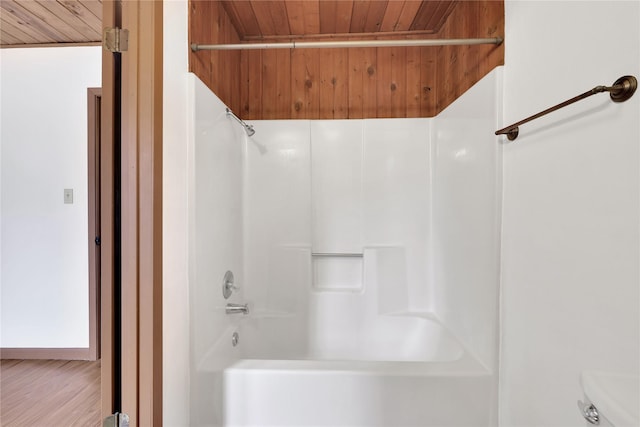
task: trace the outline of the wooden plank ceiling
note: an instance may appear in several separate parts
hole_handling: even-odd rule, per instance
[[[244,119],[323,119],[429,117],[435,116],[496,66],[504,63],[504,44],[467,46],[310,49],[282,49],[190,52],[190,69],[237,114]],[[260,41],[319,40],[333,39],[338,40],[466,38],[504,37],[504,2],[496,0],[447,1],[361,0],[245,0],[223,1],[189,0],[189,43],[204,44],[245,43]]]
[[[441,1],[411,1],[398,0],[386,1],[319,0],[275,1],[252,0],[250,1],[221,1],[223,6],[237,32],[240,39],[244,41],[289,36],[351,35],[352,34],[418,31],[433,34],[438,32],[453,9],[455,2],[451,0]]]
[[[0,0],[0,47],[20,47],[46,45],[75,44],[95,44],[101,42],[102,24],[102,0]]]

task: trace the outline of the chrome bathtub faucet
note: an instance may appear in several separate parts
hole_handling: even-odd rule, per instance
[[[244,305],[241,304],[227,303],[225,311],[226,311],[226,314],[240,314],[240,313],[245,315],[249,314],[249,309],[248,304],[244,304]]]

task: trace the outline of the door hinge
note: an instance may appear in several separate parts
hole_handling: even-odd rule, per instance
[[[103,423],[103,427],[129,427],[129,415],[122,413],[117,413],[116,413],[104,419]]]
[[[103,48],[111,52],[124,52],[128,50],[128,46],[129,30],[115,27],[113,28],[104,28],[103,37]]]

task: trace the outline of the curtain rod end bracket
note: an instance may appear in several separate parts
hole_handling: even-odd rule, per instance
[[[190,45],[191,51],[193,52],[197,52],[199,49],[198,44],[194,43]]]
[[[519,133],[519,127],[515,127],[511,128],[507,128],[499,130],[495,132],[495,135],[506,135],[508,140],[512,141],[516,139],[518,137]]]
[[[508,141],[512,141],[514,140],[518,137],[519,133],[519,127],[516,127],[511,129],[506,133]]]
[[[613,84],[614,87],[619,86],[623,87],[620,89],[610,91],[610,97],[613,102],[623,102],[627,100],[632,97],[635,92],[637,88],[637,79],[633,76],[628,75],[618,78]]]

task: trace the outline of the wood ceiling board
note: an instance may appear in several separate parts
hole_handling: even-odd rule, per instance
[[[58,0],[58,3],[62,5],[71,13],[79,19],[85,23],[93,30],[100,29],[102,25],[101,18],[99,18],[86,8],[85,5],[75,0]],[[101,31],[97,31],[98,34],[101,35]]]
[[[11,45],[23,43],[20,39],[15,37],[9,33],[5,32],[5,30],[2,26],[2,24],[0,21],[0,43],[4,45],[5,44]]]
[[[223,73],[211,72],[212,76],[202,78],[229,105],[239,104],[233,110],[242,113],[244,119],[288,119],[414,117],[433,117],[495,66],[503,63],[503,46],[479,46],[427,47],[420,48],[310,49],[247,51],[242,51],[236,73],[230,68]],[[292,35],[245,36],[242,40],[318,40],[332,38],[370,39],[375,38],[467,38],[503,35],[504,15],[503,2],[492,0],[432,2],[430,9],[418,0],[394,0],[375,3],[386,6],[379,29],[385,31],[352,33],[338,33],[340,8],[353,17],[348,23],[350,31],[355,21],[364,27],[371,24],[380,13],[371,10],[372,2],[337,1],[325,4],[317,0],[287,0],[283,4]],[[433,29],[409,31],[421,7],[426,27],[444,24],[436,34]],[[199,13],[190,17],[210,30],[217,31],[210,23],[219,21],[219,17],[203,16]],[[214,43],[232,43],[206,33],[197,35],[191,30],[190,40],[201,43],[200,38],[209,39]],[[199,68],[198,60],[205,52],[190,53],[192,71]],[[334,10],[335,33],[321,34],[334,26],[319,23],[331,17]],[[223,66],[219,60],[211,60],[211,69]],[[271,9],[269,15],[273,27],[274,13]],[[450,14],[444,23],[448,10]]]
[[[76,29],[91,40],[101,40],[102,36],[101,23],[98,23],[96,27],[92,27],[83,20],[84,16],[80,16],[76,13],[70,11],[68,6],[65,6],[57,1],[49,0],[39,2],[53,14],[69,23],[72,27]]]
[[[353,10],[353,0],[341,0],[337,2],[336,14],[335,18],[336,24],[336,33],[348,33],[350,26],[351,18]]]
[[[222,4],[238,33],[241,39],[246,36],[260,36],[260,28],[250,1],[239,0],[237,1],[223,1]]]
[[[403,10],[405,2],[403,1],[389,1],[382,21],[381,25],[379,29],[383,32],[391,32],[397,30],[398,21]]]
[[[77,30],[65,20],[59,18],[39,3],[35,1],[12,2],[17,5],[16,9],[20,8],[24,9],[24,13],[33,18],[42,22],[42,26],[46,28],[56,35],[55,39],[59,42],[84,42],[93,41],[91,39]]]
[[[19,26],[15,26],[13,22],[6,21],[4,14],[0,19],[0,26],[2,27],[3,31],[9,33],[12,37],[17,38],[21,42],[18,44],[33,44],[40,43],[38,38],[34,37],[27,33]],[[1,43],[5,44],[4,39]]]
[[[300,35],[304,34],[305,30],[305,10],[304,5],[305,1],[304,0],[300,1],[286,1],[285,6],[287,13],[291,34],[296,35]]]
[[[45,45],[78,43],[82,44],[100,42],[102,30],[101,13],[102,3],[98,0],[45,0],[41,1],[27,0],[0,0],[0,11],[4,28],[2,34],[6,34],[0,41],[1,46],[40,45]]]
[[[351,21],[350,28],[350,33],[360,33],[364,32],[365,24],[366,26],[367,16],[369,11],[370,3],[368,0],[356,0],[354,3]]]
[[[409,0],[404,2],[403,7],[397,22],[396,27],[394,31],[409,31],[417,13],[420,8],[422,4],[422,1],[416,0]]]
[[[52,43],[57,41],[55,35],[51,33],[47,27],[42,25],[40,21],[35,19],[24,11],[22,8],[15,4],[4,1],[0,3],[2,14],[2,21],[8,26],[7,31],[12,33],[15,37],[19,37],[23,35],[27,35],[26,43]],[[14,31],[18,29],[21,31]]]
[[[227,0],[222,3],[242,41],[292,36],[304,38],[318,36],[349,36],[381,32],[397,32],[416,31],[434,33],[438,31],[455,5],[456,1],[448,0],[330,0],[242,0],[233,1]]]
[[[88,10],[99,19],[100,22],[102,22],[102,2],[98,0],[79,0],[80,3]]]
[[[320,17],[320,33],[326,34],[331,33],[336,33],[336,23],[337,7],[338,1],[332,0],[321,1],[319,9]]]
[[[303,3],[305,9],[304,14],[305,26],[305,30],[304,34],[320,34],[320,0],[304,0]]]
[[[269,11],[270,12],[272,21],[275,27],[275,35],[290,35],[291,33],[286,7],[284,1],[275,1],[271,3]]]
[[[273,1],[252,1],[251,6],[254,13],[259,26],[260,31],[260,35],[276,35],[276,27],[272,18],[271,13],[272,6]]]
[[[423,1],[410,28],[412,30],[433,30],[434,32],[438,32],[455,6],[454,2],[450,0],[446,1]]]
[[[364,32],[375,32],[379,31],[387,7],[388,1],[371,1],[370,4],[364,28]]]
[[[421,74],[421,62],[420,47],[407,47],[406,52],[406,117],[420,117],[420,107],[421,85],[420,72]]]
[[[455,1],[440,1],[435,12],[430,19],[427,24],[428,28],[433,28],[435,32],[440,31],[447,19],[457,4]],[[477,21],[477,16],[469,16],[465,14],[469,21]]]

